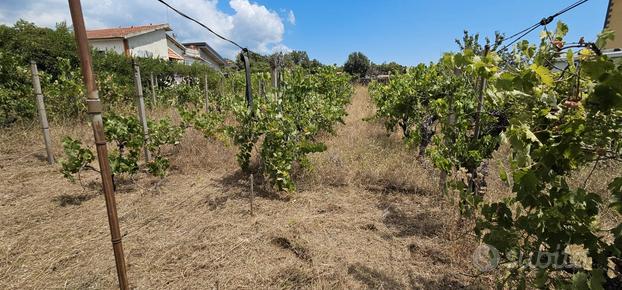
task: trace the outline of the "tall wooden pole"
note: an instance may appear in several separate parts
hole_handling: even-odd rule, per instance
[[[278,88],[278,69],[277,67],[273,67],[271,71],[272,81],[272,85],[275,89]]]
[[[80,59],[82,72],[87,91],[87,109],[92,119],[92,126],[100,169],[102,184],[106,205],[111,237],[120,289],[124,290],[129,289],[122,243],[118,219],[110,165],[109,164],[107,147],[102,116],[102,106],[100,101],[92,68],[92,64],[80,0],[68,0]]]
[[[483,109],[483,100],[484,92],[486,85],[486,79],[482,75],[479,80],[478,95],[478,104],[476,113],[475,126],[474,133],[475,139],[479,139],[481,131],[481,113]],[[490,49],[490,45],[486,45],[485,48],[484,52],[483,57],[487,56]]]
[[[47,160],[49,164],[55,163],[52,149],[50,133],[49,129],[49,125],[45,108],[44,103],[44,97],[42,93],[38,71],[37,64],[33,61],[31,61],[32,81],[33,87],[35,92],[36,102],[37,107],[39,116],[45,145],[47,154]]]
[[[484,76],[480,76],[479,80],[478,95],[478,104],[475,119],[474,138],[476,141],[479,140],[481,132],[481,116],[483,109],[483,103],[484,91],[488,82]],[[479,186],[477,180],[478,176],[477,167],[473,168],[469,168],[469,173],[471,174],[469,182],[469,186],[474,194],[479,194]],[[490,46],[487,44],[485,47],[483,54],[483,58],[487,56],[490,50]]]
[[[205,74],[204,78],[204,82],[205,100],[205,111],[208,112],[209,112],[209,99],[208,82],[208,78],[207,74]]]
[[[156,89],[155,79],[154,76],[153,72],[151,73],[150,73],[151,95],[152,93],[152,107],[155,107],[157,102]]]
[[[133,67],[134,67],[135,88],[136,88],[137,99],[138,111],[139,119],[143,127],[143,131],[145,143],[144,149],[145,161],[148,162],[151,160],[151,156],[147,146],[146,145],[149,141],[149,135],[146,115],[145,111],[144,100],[142,85],[140,71],[138,64],[134,63]]]

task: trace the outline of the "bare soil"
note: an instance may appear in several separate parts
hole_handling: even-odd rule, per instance
[[[488,276],[473,277],[477,272],[471,261],[472,251],[477,245],[468,225],[461,223],[450,197],[442,195],[438,189],[438,177],[430,164],[416,158],[416,152],[407,150],[399,137],[387,135],[382,125],[362,120],[373,114],[366,88],[358,86],[345,124],[338,126],[335,134],[322,137],[329,147],[329,151],[311,156],[312,169],[297,171],[298,192],[290,194],[279,194],[256,185],[255,216],[249,214],[249,179],[239,171],[235,159],[235,148],[204,138],[197,132],[188,131],[180,147],[170,149],[173,169],[157,189],[158,180],[141,173],[132,178],[118,179],[117,201],[130,285],[138,289],[466,289],[489,288],[492,282]],[[104,202],[96,172],[83,173],[79,182],[72,183],[61,177],[59,165],[47,165],[39,129],[32,124],[0,131],[0,289],[40,289],[44,288],[97,289],[118,287]],[[92,143],[89,124],[52,124],[56,156],[61,157],[60,137],[67,135]]]

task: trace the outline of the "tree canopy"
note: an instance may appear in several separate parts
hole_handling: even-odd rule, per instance
[[[348,60],[344,65],[344,71],[356,77],[360,78],[365,77],[371,65],[371,63],[367,56],[366,56],[361,52],[353,52],[348,56]]]

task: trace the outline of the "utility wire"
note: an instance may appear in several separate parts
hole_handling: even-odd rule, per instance
[[[530,28],[527,30],[514,40],[508,44],[506,45],[500,50],[498,51],[503,51],[505,50],[520,40],[527,35],[535,30],[540,26],[538,25],[539,26],[534,26]]]
[[[243,47],[237,43],[217,33],[206,25],[182,12],[172,6],[163,0],[156,0],[163,4],[181,16],[199,25],[207,30],[219,38],[234,45],[242,50],[242,52],[240,55],[242,60],[244,64],[246,84],[246,93],[245,91],[247,106],[250,111],[252,108],[253,101],[251,83],[250,67],[249,52],[248,48]]]
[[[536,28],[541,24],[539,23],[538,23],[516,33],[511,36],[504,39],[504,41],[509,40],[516,37],[517,36],[524,33],[529,30],[534,28],[535,26]]]
[[[516,33],[509,37],[504,39],[502,42],[515,38],[512,42],[504,46],[500,51],[504,51],[505,50],[518,41],[536,29],[541,26],[545,26],[553,21],[557,17],[589,1],[590,0],[579,0],[573,4],[548,17],[542,19],[537,23],[531,26]]]
[[[162,0],[156,0],[166,6],[181,16],[189,20],[194,22],[207,30],[219,38],[232,44],[236,46],[244,51],[248,51],[248,49],[243,47],[237,43],[219,34],[213,30],[209,27],[197,20],[180,11],[172,6],[166,2]]]

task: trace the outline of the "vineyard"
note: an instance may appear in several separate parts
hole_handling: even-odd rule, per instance
[[[603,55],[603,49],[614,33],[605,29],[594,41],[566,39],[571,28],[559,21],[551,30],[552,16],[530,29],[543,28],[537,44],[499,33],[484,40],[465,31],[456,51],[445,53],[439,61],[406,68],[397,65],[386,78],[366,82],[338,66],[300,60],[300,52],[265,57],[243,49],[234,65],[219,71],[202,64],[188,65],[149,58],[130,58],[81,46],[79,23],[75,37],[65,24],[48,30],[23,21],[0,30],[0,81],[0,288],[122,288],[126,270],[130,288],[255,289],[613,289],[622,289],[622,63]],[[19,53],[11,53],[22,37],[33,44]],[[51,48],[43,47],[51,38],[59,43]],[[115,256],[109,252],[111,235]]]

